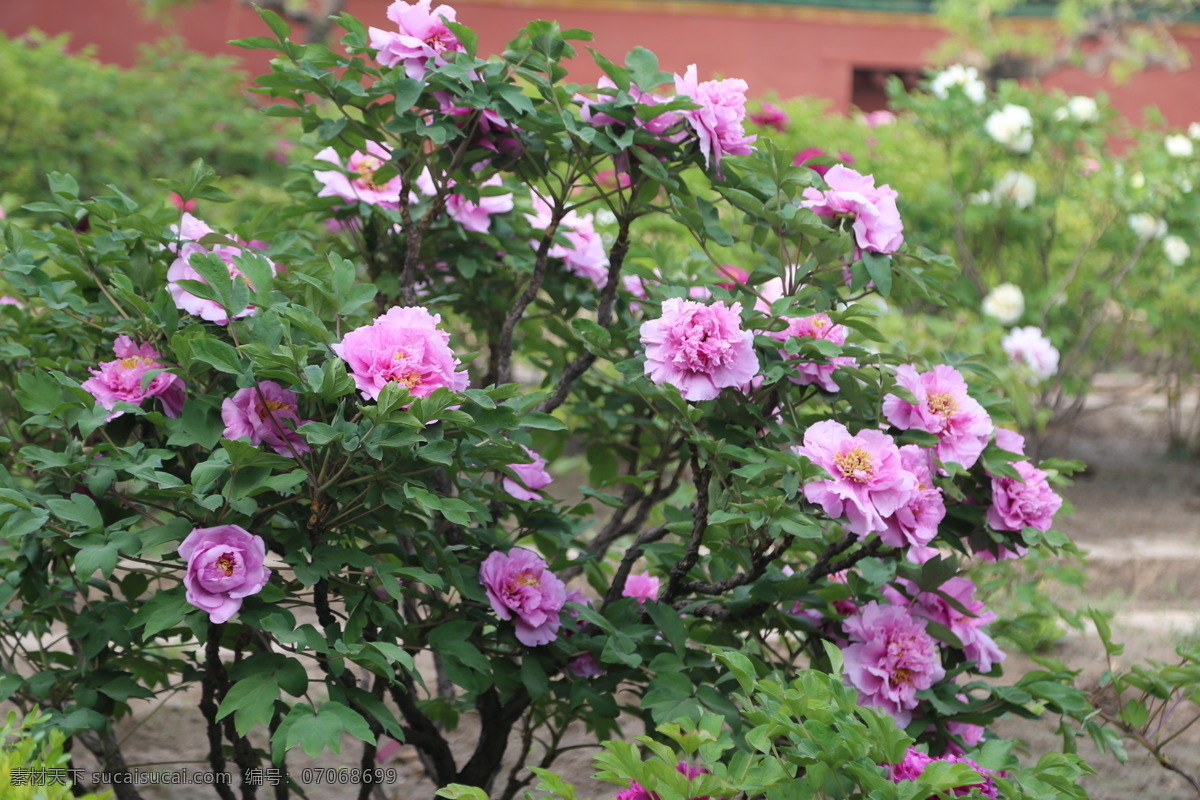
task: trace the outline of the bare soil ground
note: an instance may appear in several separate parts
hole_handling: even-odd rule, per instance
[[[1162,405],[1151,391],[1124,388],[1118,381],[1098,391],[1069,435],[1060,432],[1048,441],[1041,453],[1085,460],[1090,470],[1067,494],[1078,512],[1060,525],[1090,556],[1087,568],[1090,581],[1085,597],[1062,595],[1066,604],[1099,606],[1116,611],[1115,638],[1126,643],[1125,665],[1145,658],[1170,659],[1176,644],[1200,632],[1200,469],[1196,462],[1165,458]],[[205,770],[205,730],[195,694],[180,694],[144,705],[119,731],[129,764],[167,770]],[[1130,742],[1131,761],[1123,765],[1096,754],[1089,742],[1080,741],[1080,752],[1091,759],[1098,773],[1085,784],[1095,800],[1184,800],[1198,797],[1181,778],[1161,767]],[[409,800],[432,797],[433,788],[411,748],[401,746],[382,767],[394,767],[399,777],[376,800]],[[1094,682],[1107,666],[1096,635],[1071,632],[1047,654],[1085,671],[1080,680]],[[608,798],[615,788],[592,780],[591,747],[568,752],[554,766],[577,784],[580,798]],[[1026,741],[1030,759],[1060,748],[1054,720],[1035,722],[1002,721],[998,733]],[[296,776],[308,767],[358,766],[359,750],[348,740],[342,755],[310,759],[297,751],[289,756],[289,770]],[[215,796],[209,787],[160,785],[139,787],[145,800],[198,800]],[[1175,742],[1171,751],[1180,765],[1200,775],[1200,729],[1199,725]],[[334,783],[310,783],[308,793],[311,800],[338,800],[352,796],[351,788]],[[475,743],[478,721],[467,718],[452,739],[456,752],[469,752]],[[1034,666],[1029,660],[1014,656],[1007,665],[1010,677]],[[587,740],[578,734],[566,744],[582,744]],[[273,796],[267,788],[259,796]]]

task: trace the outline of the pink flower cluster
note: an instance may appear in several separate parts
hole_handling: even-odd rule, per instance
[[[918,703],[916,692],[929,688],[945,676],[936,642],[926,631],[926,620],[910,615],[908,608],[871,601],[858,614],[842,623],[852,643],[844,648],[846,682],[859,692],[860,704],[878,708],[894,717],[899,728],[907,726]]]
[[[968,395],[966,382],[957,370],[947,365],[938,365],[933,370],[919,374],[911,364],[897,367],[897,384],[910,393],[918,402],[914,405],[891,393],[885,396],[882,408],[885,417],[890,424],[905,430],[915,429],[932,433],[940,439],[935,449],[936,458],[944,462],[955,462],[968,469],[978,460],[993,430],[993,425],[987,413],[979,403]]]
[[[93,376],[82,383],[80,387],[92,394],[98,404],[110,412],[107,419],[112,421],[126,412],[113,410],[119,401],[139,406],[148,398],[158,397],[162,403],[164,415],[177,418],[181,413],[185,399],[185,385],[182,378],[170,372],[160,372],[143,386],[143,377],[148,371],[165,369],[166,365],[160,363],[161,354],[150,344],[136,345],[130,337],[121,335],[115,341],[113,347],[117,359],[102,363],[90,370]]]
[[[750,114],[751,121],[758,125],[772,128],[781,133],[786,131],[790,122],[790,118],[784,110],[769,102],[764,102],[759,112]]]
[[[334,148],[328,147],[317,153],[313,158],[334,164],[338,169],[328,171],[320,170],[314,172],[314,176],[322,185],[317,197],[339,197],[351,203],[361,202],[391,209],[398,208],[401,201],[402,181],[397,174],[381,184],[376,179],[376,173],[391,160],[391,149],[385,145],[368,140],[365,153],[356,151],[350,155],[344,168],[341,160]],[[347,176],[347,172],[355,173],[355,177]]]
[[[640,340],[646,347],[645,372],[654,383],[675,385],[687,401],[711,400],[718,396],[722,388],[745,386],[759,371],[759,361],[753,347],[753,333],[741,329],[741,307],[738,302],[727,308],[722,301],[707,305],[694,301],[673,298],[663,302],[661,318],[643,323],[640,328]]]
[[[297,454],[307,452],[312,448],[295,429],[311,420],[299,419],[296,394],[271,381],[264,381],[253,387],[242,388],[231,397],[224,400],[221,409],[222,418],[226,426],[222,436],[228,439],[246,438],[254,445],[266,444],[281,456],[293,457]]]
[[[243,598],[261,591],[270,578],[271,572],[264,565],[266,553],[264,540],[236,525],[224,525],[210,528],[194,529],[178,548],[179,555],[188,562],[184,580],[187,602],[208,613],[211,622],[219,624],[228,621],[241,607]]]
[[[217,302],[199,297],[189,292],[178,283],[183,280],[189,280],[207,283],[191,265],[190,260],[196,254],[212,254],[218,256],[226,266],[231,277],[242,276],[241,272],[235,265],[233,259],[244,251],[242,246],[222,245],[205,246],[197,243],[205,236],[214,232],[210,226],[188,213],[183,213],[179,227],[172,226],[172,230],[179,238],[181,243],[174,261],[167,271],[168,289],[177,308],[219,325],[227,324],[229,319],[225,309]],[[255,307],[249,306],[233,317],[239,319],[256,313]],[[273,275],[277,272],[276,264],[267,261]]]
[[[676,94],[691,98],[700,108],[679,112],[696,134],[706,166],[714,166],[719,177],[721,159],[727,155],[746,155],[753,151],[753,143],[757,137],[745,135],[744,126],[747,83],[739,79],[712,80],[702,82],[698,80],[697,65],[689,65],[683,76],[675,75]]]
[[[908,606],[911,613],[947,628],[961,641],[966,659],[975,662],[977,671],[989,674],[994,664],[1004,661],[1005,655],[993,640],[981,629],[996,618],[996,614],[987,610],[983,601],[975,599],[976,586],[971,579],[955,575],[938,588],[940,593],[922,592],[914,582],[904,579],[898,580],[905,593],[891,587],[884,589],[885,597],[895,606]],[[953,599],[955,606],[947,598]]]
[[[479,579],[485,590],[493,610],[502,620],[515,620],[515,633],[520,642],[530,647],[546,644],[554,640],[561,625],[560,615],[568,596],[565,586],[559,578],[549,571],[546,562],[537,554],[522,548],[515,548],[507,554],[495,550],[487,557],[480,568]]]
[[[998,798],[998,790],[993,779],[996,774],[971,760],[956,754],[946,755],[939,758],[934,758],[910,746],[903,760],[898,764],[887,766],[888,778],[894,782],[913,781],[922,775],[927,766],[936,761],[965,764],[979,774],[983,780],[979,783],[956,787],[952,791],[955,796],[974,795],[976,791],[980,797]]]
[[[896,252],[903,243],[903,227],[896,203],[897,193],[887,185],[876,187],[873,175],[863,176],[854,170],[839,164],[829,168],[824,177],[829,189],[824,192],[811,187],[805,189],[800,205],[824,216],[851,218],[857,246],[860,250],[888,254]]]
[[[573,210],[566,213],[560,221],[558,228],[567,244],[553,243],[548,252],[549,257],[562,259],[565,266],[572,272],[591,281],[598,289],[607,285],[609,261],[603,241],[594,226],[594,216],[590,214],[580,214]],[[536,192],[532,192],[531,199],[534,213],[524,215],[532,227],[539,230],[547,230],[553,217],[549,203]],[[535,240],[530,243],[536,249],[540,243]]]
[[[398,31],[387,31],[373,27],[369,28],[370,46],[379,51],[375,59],[384,66],[391,67],[403,65],[409,78],[421,80],[428,70],[430,62],[435,66],[446,65],[445,52],[464,52],[464,48],[446,22],[457,22],[455,9],[445,4],[432,10],[430,0],[418,0],[413,4],[397,0],[387,9],[387,17],[398,26]]]
[[[517,474],[520,482],[509,477],[505,476],[502,481],[502,486],[507,493],[520,500],[531,501],[543,499],[539,491],[554,480],[546,470],[546,462],[544,458],[532,450],[522,445],[523,450],[532,459],[532,463],[517,463],[506,465]]]
[[[403,384],[414,397],[426,397],[442,386],[455,391],[463,391],[468,385],[468,373],[455,371],[459,363],[449,345],[449,333],[439,329],[440,315],[430,314],[424,307],[395,307],[369,324],[349,332],[340,343],[332,345],[333,352],[347,362],[353,380],[365,399],[376,399],[384,386],[393,381]]]

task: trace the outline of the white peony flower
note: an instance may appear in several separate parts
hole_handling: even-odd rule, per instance
[[[930,84],[930,91],[938,98],[945,99],[952,87],[959,87],[968,99],[978,105],[985,101],[986,87],[980,79],[976,68],[956,64],[949,67],[934,77]]]
[[[1011,283],[1002,283],[994,288],[984,299],[982,305],[982,312],[1005,325],[1010,325],[1019,320],[1024,311],[1025,304],[1022,290],[1017,286]]]
[[[1083,123],[1094,122],[1099,118],[1097,103],[1093,98],[1082,95],[1071,96],[1066,105],[1056,110],[1054,119],[1060,121],[1070,118],[1077,122]]]
[[[1130,215],[1128,219],[1129,226],[1140,239],[1147,240],[1154,238],[1161,238],[1167,234],[1167,226],[1165,221],[1145,212]]]
[[[1013,364],[1029,367],[1036,378],[1031,383],[1049,378],[1058,371],[1060,353],[1038,327],[1031,326],[1014,328],[1002,339],[1001,347]]]
[[[1133,174],[1130,178],[1130,187],[1136,190],[1140,190],[1145,187],[1146,181],[1144,174],[1140,171]]]
[[[1194,146],[1192,140],[1185,135],[1181,134],[1176,134],[1165,137],[1164,145],[1168,154],[1174,157],[1181,158],[1187,158],[1192,156],[1194,152]]]
[[[1033,123],[1030,111],[1022,106],[1007,103],[1003,108],[990,114],[985,123],[985,130],[993,140],[1014,152],[1025,153],[1031,149],[1033,140],[1032,128]]]
[[[991,191],[985,189],[974,193],[969,194],[966,199],[967,199],[968,203],[976,205],[989,205],[993,203],[993,196]]]
[[[1189,137],[1193,139],[1200,139],[1200,122],[1192,122],[1189,126],[1187,132]]]
[[[1173,266],[1180,266],[1189,258],[1191,252],[1190,247],[1186,241],[1177,235],[1170,235],[1163,239],[1163,249],[1167,259]]]
[[[995,183],[992,194],[997,202],[1011,205],[1020,209],[1027,208],[1032,205],[1036,197],[1037,187],[1034,178],[1022,171],[1011,170],[1006,173]]]

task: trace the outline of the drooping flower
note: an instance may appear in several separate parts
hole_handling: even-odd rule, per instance
[[[1005,325],[1010,325],[1018,321],[1024,312],[1025,304],[1023,292],[1019,287],[1011,283],[1002,283],[997,286],[984,298],[981,309],[984,314],[993,318]]]
[[[963,645],[964,654],[969,661],[974,661],[979,672],[987,674],[997,662],[1004,661],[1005,655],[991,638],[983,631],[983,627],[996,619],[996,614],[987,610],[984,601],[975,599],[976,586],[970,579],[962,576],[954,576],[938,587],[938,592],[922,592],[915,582],[905,579],[898,580],[905,593],[888,586],[883,593],[893,605],[908,605],[911,613],[947,628]]]
[[[695,301],[672,298],[663,302],[661,318],[643,323],[640,328],[640,340],[646,347],[645,372],[654,383],[675,385],[685,399],[691,401],[709,400],[718,396],[722,388],[744,386],[759,372],[759,361],[753,347],[753,333],[741,329],[741,304],[735,302],[729,308],[720,300],[708,306]]]
[[[829,189],[823,192],[813,187],[805,188],[800,205],[822,216],[851,217],[857,245],[861,250],[887,254],[895,253],[903,243],[903,226],[896,204],[897,193],[887,185],[876,187],[873,175],[862,175],[854,170],[839,164],[829,168],[824,177]]]
[[[912,365],[902,365],[897,368],[897,384],[912,394],[918,403],[914,405],[893,394],[886,395],[882,407],[884,415],[890,424],[905,430],[915,429],[935,434],[939,439],[934,454],[943,462],[953,461],[968,469],[978,460],[994,427],[987,413],[979,403],[968,395],[966,382],[957,370],[947,365],[939,365],[920,375]]]
[[[925,620],[911,615],[904,606],[884,605],[872,600],[857,615],[844,621],[842,625],[853,643],[843,649],[846,682],[858,691],[860,704],[875,707],[893,716],[899,728],[907,726],[918,703],[916,692],[930,687],[945,676],[936,642],[927,632]]]
[[[194,529],[178,548],[179,556],[189,562],[184,579],[186,602],[208,613],[211,622],[219,624],[228,621],[240,608],[244,598],[260,591],[269,580],[271,573],[264,565],[266,552],[264,539],[236,525],[223,525],[209,528]]]
[[[143,386],[143,377],[149,370],[163,370],[167,367],[159,361],[161,355],[150,343],[136,345],[128,335],[121,335],[114,341],[113,350],[118,359],[102,363],[90,370],[93,376],[82,383],[80,387],[92,394],[98,404],[110,412],[107,419],[112,421],[126,412],[113,409],[119,401],[139,406],[148,398],[158,397],[162,403],[164,415],[177,418],[181,413],[185,398],[185,385],[182,378],[170,372],[160,372]]]
[[[786,329],[770,332],[766,335],[781,341],[796,338],[824,340],[839,345],[845,345],[847,334],[845,326],[834,324],[828,314],[819,313],[803,318],[788,318]],[[818,362],[806,361],[800,356],[780,352],[789,363],[795,366],[796,374],[788,377],[791,381],[800,385],[816,384],[826,392],[837,392],[839,388],[832,378],[832,374],[840,367],[858,365],[854,357],[842,356],[827,357]]]
[[[428,70],[430,61],[437,67],[447,63],[443,54],[448,51],[464,53],[464,47],[445,23],[457,22],[455,9],[445,4],[431,9],[431,0],[418,0],[412,4],[398,0],[388,7],[387,17],[398,26],[398,31],[387,31],[373,27],[369,28],[370,46],[379,51],[375,59],[384,66],[393,67],[402,63],[409,78],[421,80]]]
[[[701,108],[678,112],[696,133],[706,166],[714,166],[719,177],[721,159],[727,155],[746,155],[754,150],[753,143],[758,137],[745,135],[744,126],[747,84],[744,80],[733,79],[698,81],[697,65],[691,64],[683,76],[675,75],[676,94],[688,97]]]
[[[995,773],[958,754],[949,754],[936,759],[918,750],[914,747],[910,747],[901,763],[887,766],[888,778],[896,783],[903,781],[914,781],[924,772],[928,765],[936,761],[965,764],[981,776],[982,782],[956,787],[950,790],[954,796],[962,796],[978,792],[978,796],[990,798],[998,798],[998,790],[993,779]]]
[[[1180,266],[1187,261],[1190,256],[1191,252],[1190,246],[1183,238],[1176,235],[1170,235],[1163,238],[1163,250],[1168,262],[1175,266]]]
[[[648,600],[657,599],[661,583],[661,579],[647,572],[632,574],[628,576],[622,592],[623,597],[636,598],[639,604],[644,604]]]
[[[533,551],[515,547],[508,555],[494,550],[480,567],[479,580],[484,587],[493,610],[502,620],[514,620],[516,636],[524,645],[532,647],[546,644],[556,639],[561,623],[560,616],[568,594],[563,582],[549,570],[545,561]]]
[[[438,329],[441,316],[429,313],[424,307],[395,307],[366,325],[347,333],[340,343],[332,345],[333,352],[346,361],[352,378],[365,399],[376,399],[384,386],[393,381],[403,384],[414,397],[425,397],[443,386],[457,392],[464,390],[468,383],[468,373],[455,371],[459,363],[449,345],[449,333]]]
[[[522,448],[529,457],[533,459],[532,463],[517,463],[506,465],[511,469],[516,472],[521,482],[505,476],[502,482],[503,489],[517,499],[530,501],[543,499],[539,491],[554,480],[546,470],[546,461],[537,453],[529,448],[522,445]]]
[[[991,195],[998,202],[1022,209],[1030,207],[1036,199],[1037,187],[1035,179],[1026,173],[1016,170],[1010,170],[998,179],[994,185]]]
[[[572,272],[593,282],[597,288],[603,288],[607,284],[609,260],[602,239],[595,229],[593,214],[580,214],[573,210],[567,212],[560,221],[558,229],[567,240],[567,244],[553,243],[548,251],[548,257],[562,259],[565,266]],[[553,217],[549,202],[534,191],[531,196],[534,213],[524,215],[532,227],[542,230],[548,228]],[[539,244],[536,240],[530,243],[536,249]]]
[[[480,234],[487,233],[490,229],[492,215],[509,211],[514,207],[514,199],[512,193],[506,193],[490,195],[481,195],[479,202],[475,203],[461,194],[453,193],[447,197],[445,208],[448,215],[462,225],[464,229]],[[479,187],[503,186],[500,175],[495,175],[482,182]],[[448,181],[447,188],[454,185],[453,181]]]
[[[886,519],[912,500],[917,491],[917,478],[903,467],[899,450],[890,436],[882,432],[866,429],[852,436],[845,426],[833,420],[823,420],[809,427],[797,452],[827,471],[831,478],[806,482],[803,489],[807,501],[820,505],[831,518],[846,517],[848,531],[861,535],[887,530]]]
[[[1000,476],[993,476],[991,481],[993,500],[987,512],[988,525],[998,531],[1020,531],[1025,527],[1032,527],[1043,532],[1048,531],[1053,523],[1053,518],[1062,505],[1062,498],[1049,486],[1047,473],[1026,461],[1016,461],[1011,463],[1020,476],[1021,480]]]
[[[1167,235],[1168,227],[1165,221],[1148,213],[1143,212],[1133,214],[1128,217],[1128,225],[1141,240],[1148,240],[1152,238],[1162,238]]]
[[[385,145],[368,140],[365,152],[356,151],[349,156],[344,169],[341,159],[332,147],[325,148],[315,155],[313,159],[331,162],[338,169],[313,171],[314,176],[322,185],[317,197],[339,197],[351,203],[359,202],[391,209],[398,208],[401,201],[402,181],[399,175],[395,175],[382,184],[376,181],[376,173],[391,160],[391,149]],[[357,174],[355,178],[348,176],[346,171]]]
[[[949,95],[951,89],[956,87],[962,91],[967,98],[977,105],[981,104],[985,101],[986,86],[979,77],[978,70],[974,67],[969,67],[959,64],[954,64],[937,74],[930,83],[929,89],[937,98],[946,99]]]
[[[218,302],[199,297],[187,291],[178,281],[189,280],[208,283],[190,263],[192,256],[202,254],[216,255],[225,265],[231,277],[243,276],[233,259],[242,254],[245,249],[240,245],[215,244],[210,247],[197,243],[205,236],[214,232],[210,226],[188,213],[183,213],[179,227],[172,226],[171,231],[177,235],[181,243],[174,260],[167,272],[168,290],[177,308],[219,325],[224,325],[230,322],[226,311]],[[255,306],[248,306],[234,316],[235,320],[256,314]],[[277,274],[277,267],[272,261],[266,261],[273,274]]]
[[[946,513],[942,490],[933,484],[933,467],[929,451],[914,445],[905,445],[899,449],[902,467],[916,478],[917,487],[910,500],[885,519],[886,528],[878,534],[887,546],[903,548],[908,547],[924,548],[936,535],[938,528]]]
[[[1033,139],[1033,123],[1032,116],[1028,108],[1010,103],[1004,105],[1002,109],[993,112],[985,121],[985,130],[992,139],[1013,152],[1026,153],[1031,150]]]
[[[759,125],[772,128],[779,132],[786,132],[790,119],[786,112],[782,109],[769,102],[764,102],[760,111],[750,114],[751,121]]]
[[[1001,342],[1002,348],[1012,364],[1027,366],[1036,380],[1044,380],[1058,372],[1060,353],[1037,326],[1025,326],[1012,328]]]
[[[1098,108],[1095,99],[1084,95],[1075,95],[1070,98],[1066,104],[1055,111],[1054,120],[1063,121],[1069,118],[1079,123],[1088,123],[1096,121],[1099,117]]]
[[[308,421],[299,418],[296,394],[272,381],[262,381],[255,387],[243,388],[222,402],[221,414],[226,427],[222,435],[228,439],[246,438],[254,445],[266,444],[280,455],[291,457],[299,453],[307,452],[312,448],[295,429]]]
[[[1173,134],[1165,137],[1164,144],[1167,153],[1171,156],[1177,158],[1186,158],[1191,157],[1194,153],[1194,146],[1192,141],[1187,135],[1181,134]]]

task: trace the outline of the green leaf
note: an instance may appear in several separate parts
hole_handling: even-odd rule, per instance
[[[103,523],[99,510],[93,500],[88,496],[76,493],[71,495],[70,500],[59,499],[51,499],[46,501],[46,505],[56,516],[65,521],[82,524],[89,530],[101,527]]]
[[[74,561],[74,566],[76,574],[79,578],[85,580],[91,577],[99,568],[106,578],[110,577],[116,566],[119,556],[117,545],[110,543],[102,545],[93,545],[85,546],[76,553]]]
[[[237,351],[230,345],[215,338],[197,338],[189,342],[193,358],[209,364],[223,372],[231,374],[241,374],[243,367]]]
[[[268,725],[273,717],[275,701],[280,697],[280,690],[272,673],[259,672],[237,682],[227,692],[218,709],[216,719],[223,719],[233,713],[235,727],[240,735],[245,735],[258,725]]]
[[[290,26],[279,15],[269,10],[261,8],[257,8],[259,14],[267,25],[275,35],[279,41],[284,41],[290,36]]]
[[[869,276],[882,296],[886,298],[890,295],[892,284],[892,262],[891,257],[878,253],[868,251],[863,253],[862,260]]]
[[[150,597],[140,608],[129,624],[130,628],[144,627],[143,638],[147,639],[162,631],[173,627],[182,622],[185,614],[191,607],[185,600],[183,586],[178,586],[170,590],[159,592]]]

